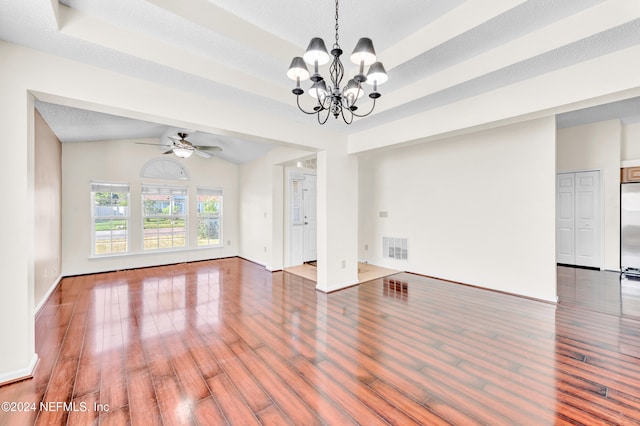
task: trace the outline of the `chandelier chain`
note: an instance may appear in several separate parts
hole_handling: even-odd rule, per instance
[[[339,22],[338,24],[339,15],[338,0],[336,0],[335,20],[336,21],[335,26],[335,43],[334,47],[339,49]]]

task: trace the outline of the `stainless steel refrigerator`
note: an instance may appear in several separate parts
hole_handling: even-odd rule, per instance
[[[640,182],[636,183],[625,183],[621,184],[621,271],[626,274],[633,275],[640,275]]]

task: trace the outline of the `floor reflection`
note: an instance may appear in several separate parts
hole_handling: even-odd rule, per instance
[[[626,276],[616,272],[558,266],[558,295],[560,304],[576,306],[613,315],[640,319],[640,279]]]
[[[0,413],[0,424],[245,424],[258,422],[268,424],[556,424],[630,424],[640,422],[640,405],[636,391],[640,386],[640,287],[637,281],[622,279],[615,273],[558,267],[559,304],[555,305],[405,273],[375,280],[327,295],[316,290],[314,282],[283,272],[270,273],[258,265],[235,258],[66,278],[36,319],[36,344],[41,360],[34,379],[0,388],[0,401],[68,401],[110,404],[111,412]]]

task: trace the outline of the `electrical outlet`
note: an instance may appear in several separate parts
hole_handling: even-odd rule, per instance
[[[264,246],[264,252],[267,252],[267,246]]]
[[[364,248],[366,252],[367,250],[368,252],[368,244],[365,244]]]
[[[343,270],[346,266],[346,261],[344,260],[342,260],[341,264]]]
[[[227,242],[227,245],[231,245],[231,241],[229,239]]]

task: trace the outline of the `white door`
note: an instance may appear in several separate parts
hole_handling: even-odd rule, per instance
[[[303,220],[304,232],[303,251],[303,262],[315,261],[317,258],[317,220],[316,216],[317,208],[316,202],[317,198],[317,176],[309,173],[304,175],[302,194],[303,198]]]
[[[314,174],[295,171],[290,173],[290,204],[289,229],[290,237],[288,266],[292,266],[299,265],[305,262],[315,261],[317,258],[317,176]]]
[[[600,268],[601,264],[601,255],[600,182],[600,171],[590,171],[589,172],[563,173],[557,175],[556,184],[557,195],[556,236],[556,251],[557,263]]]
[[[570,264],[575,264],[575,234],[574,193],[574,173],[557,174],[556,185],[556,193],[557,199],[556,203],[557,211],[556,226],[557,224],[556,239],[556,249],[557,263]]]
[[[600,175],[599,171],[586,172],[576,173],[575,178],[575,198],[576,204],[575,236],[576,246],[575,244],[576,265],[595,267],[600,267]]]
[[[291,173],[290,178],[290,204],[289,231],[290,235],[289,256],[288,266],[300,265],[304,262],[303,258],[304,254],[304,234],[303,191],[303,175],[299,173]]]

